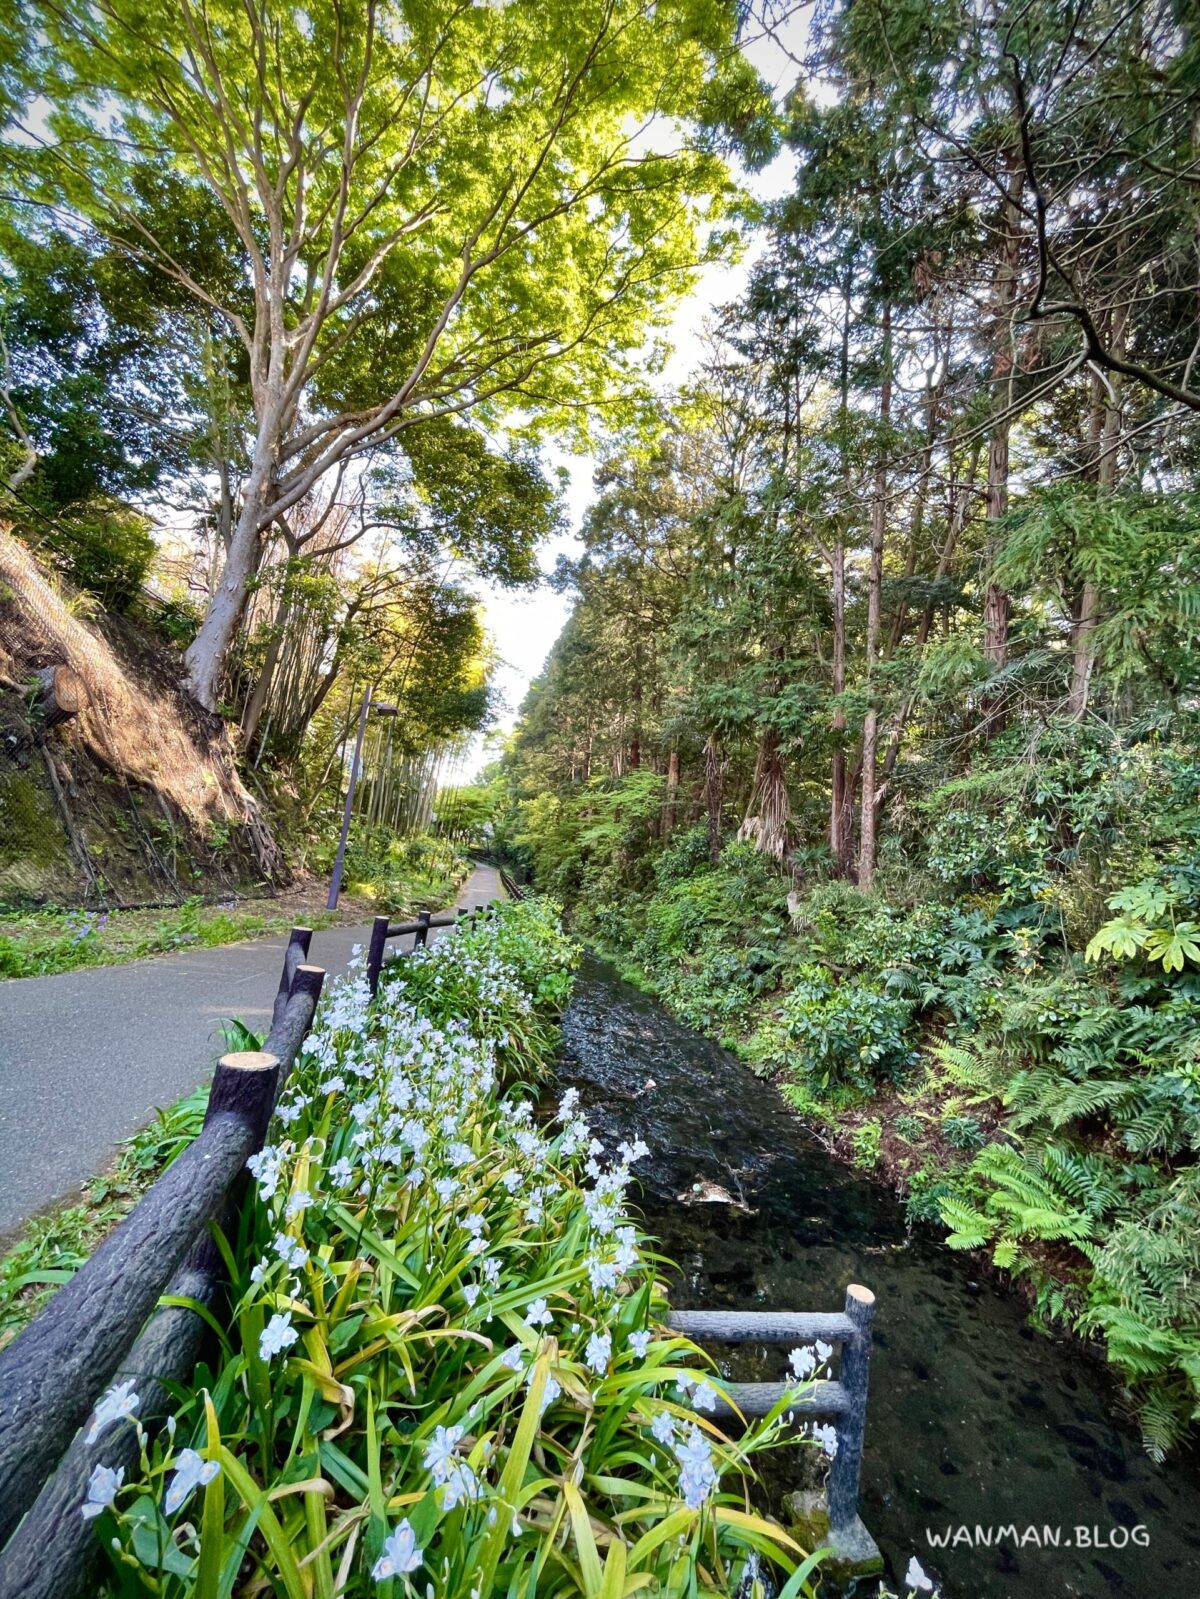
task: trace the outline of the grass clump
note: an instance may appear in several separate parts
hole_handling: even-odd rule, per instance
[[[115,1224],[125,1216],[149,1186],[201,1130],[209,1091],[204,1085],[169,1109],[157,1111],[155,1121],[124,1144],[111,1170],[88,1183],[84,1203],[60,1209],[27,1222],[22,1237],[0,1262],[0,1348],[16,1336],[58,1287],[75,1273]]]
[[[752,1456],[782,1438],[778,1415],[731,1442],[709,1420],[715,1383],[702,1352],[664,1327],[665,1301],[626,1204],[631,1168],[647,1151],[640,1142],[603,1152],[568,1094],[540,1126],[532,1097],[550,1070],[576,952],[544,901],[505,905],[496,920],[390,963],[374,1003],[359,975],[332,986],[280,1103],[267,1147],[251,1163],[257,1184],[232,1247],[232,1302],[219,1347],[159,1439],[144,1439],[140,1470],[126,1483],[96,1483],[97,1532],[111,1559],[113,1591],[189,1596],[239,1591],[301,1596],[430,1594],[436,1599],[730,1593],[761,1556],[790,1573],[804,1557],[783,1531],[751,1510]]]
[[[214,947],[246,938],[286,933],[295,918],[274,908],[270,901],[228,901],[209,906],[195,896],[168,910],[121,910],[49,909],[11,913],[0,917],[0,978],[41,976],[96,966],[124,963],[185,948]],[[318,930],[335,919],[331,914],[305,918]]]

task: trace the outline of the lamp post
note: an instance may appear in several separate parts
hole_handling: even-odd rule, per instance
[[[378,702],[372,706],[372,689],[369,684],[365,690],[360,712],[354,754],[350,772],[339,841],[327,901],[327,909],[334,910],[337,906],[344,865],[344,860],[354,796],[361,769],[361,757],[368,714],[373,708],[377,715],[396,716],[398,708],[394,705]]]

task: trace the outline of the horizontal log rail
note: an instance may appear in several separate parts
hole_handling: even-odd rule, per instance
[[[817,1342],[840,1343],[854,1335],[854,1325],[844,1313],[796,1313],[697,1311],[672,1311],[667,1319],[670,1327],[699,1342],[716,1342],[797,1345]]]
[[[202,1130],[38,1316],[0,1355],[0,1599],[70,1599],[93,1591],[97,1547],[93,1530],[79,1513],[95,1463],[134,1469],[138,1448],[135,1430],[114,1421],[90,1441],[81,1428],[109,1383],[127,1376],[136,1386],[143,1425],[167,1414],[172,1387],[191,1378],[207,1331],[199,1309],[160,1301],[186,1300],[207,1310],[220,1301],[225,1272],[210,1227],[229,1225],[243,1197],[247,1158],[262,1146],[277,1097],[313,1020],[326,973],[305,961],[312,931],[295,927],[288,942],[269,1032],[260,1050],[226,1054],[215,1069]]]
[[[797,1392],[795,1382],[722,1383],[722,1393],[729,1395],[729,1403],[725,1402],[719,1393],[714,1410],[709,1413],[719,1422],[758,1419],[766,1416],[789,1394]],[[789,1416],[806,1420],[824,1417],[839,1417],[849,1413],[851,1402],[849,1395],[841,1383],[832,1381],[815,1381],[795,1397],[789,1407]]]
[[[494,901],[485,906],[469,911],[464,908],[435,916],[428,912],[420,912],[416,920],[404,923],[392,923],[387,916],[376,917],[373,921],[367,959],[367,979],[371,994],[377,993],[383,966],[387,954],[386,947],[389,940],[412,934],[414,939],[413,949],[425,947],[430,929],[441,929],[466,924],[474,928],[481,914],[486,919],[495,915],[496,905]]]
[[[517,900],[521,900],[529,897],[531,892],[527,884],[518,882],[506,869],[500,867],[499,872],[502,885],[510,898]]]
[[[858,1515],[858,1498],[865,1433],[869,1368],[875,1300],[869,1289],[853,1284],[847,1287],[844,1312],[828,1313],[681,1310],[668,1313],[668,1327],[698,1342],[808,1347],[820,1341],[839,1351],[837,1380],[815,1380],[797,1391],[797,1382],[724,1383],[711,1416],[719,1423],[734,1423],[768,1416],[790,1394],[796,1394],[786,1413],[789,1425],[798,1428],[820,1417],[833,1418],[837,1440],[825,1491],[833,1552],[854,1562],[878,1559],[878,1550]]]

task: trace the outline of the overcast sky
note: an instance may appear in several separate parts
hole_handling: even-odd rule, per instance
[[[556,593],[543,583],[536,591],[516,594],[494,589],[481,592],[486,626],[501,659],[496,681],[507,705],[498,725],[500,732],[510,731],[531,681],[538,675],[570,611],[571,596]],[[714,308],[735,298],[744,284],[751,254],[734,268],[722,266],[705,269],[691,295],[678,306],[669,331],[674,353],[655,383],[666,392],[676,388],[697,368],[704,325]],[[567,530],[540,552],[543,573],[552,572],[560,554],[579,554],[578,530],[592,496],[593,456],[568,455],[547,446],[542,453],[548,469],[564,469],[570,478],[565,496]],[[787,23],[779,36],[786,49],[768,39],[748,46],[747,54],[780,97],[791,88],[796,70],[789,57],[802,55],[803,21],[798,17]],[[787,191],[792,171],[792,158],[785,153],[760,174],[745,181],[759,198],[773,198]],[[482,734],[474,739],[458,770],[446,773],[444,782],[471,781],[491,757]]]

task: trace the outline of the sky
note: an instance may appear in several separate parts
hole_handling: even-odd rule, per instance
[[[511,731],[530,683],[539,673],[570,612],[571,595],[557,593],[544,582],[536,590],[514,593],[492,588],[481,592],[484,622],[499,658],[495,681],[506,705],[490,735],[477,734],[455,769],[446,772],[443,782],[471,782],[493,756],[487,740]],[[717,307],[734,299],[743,288],[754,256],[753,246],[736,266],[720,265],[702,269],[693,291],[677,307],[668,332],[673,354],[653,382],[664,393],[678,388],[698,366],[704,325]],[[564,499],[565,533],[544,545],[539,558],[544,575],[552,572],[560,555],[577,556],[581,551],[579,528],[593,496],[592,480],[596,462],[593,456],[570,455],[550,445],[543,450],[543,465],[552,472],[562,469],[568,476]],[[791,57],[802,55],[804,19],[798,15],[782,27],[778,41],[763,39],[748,47],[746,53],[779,97],[790,90],[796,70]],[[742,175],[747,187],[761,199],[775,198],[788,191],[794,159],[785,152],[757,175]]]

